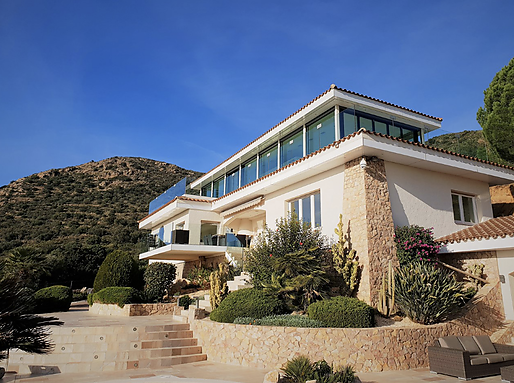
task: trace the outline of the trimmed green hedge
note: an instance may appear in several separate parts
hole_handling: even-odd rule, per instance
[[[35,303],[35,313],[48,313],[53,312],[68,311],[70,307],[72,300],[72,291],[69,287],[58,285],[38,290],[34,295]]]
[[[318,328],[325,327],[321,321],[311,319],[305,316],[297,315],[283,314],[285,315],[277,315],[267,316],[260,319],[257,319],[249,317],[239,317],[234,320],[233,324],[239,324],[269,326],[298,327],[305,328]]]
[[[228,323],[233,323],[237,317],[250,317],[258,319],[275,314],[280,314],[284,312],[283,305],[278,296],[269,294],[261,290],[251,288],[234,291],[230,293],[210,315],[210,319],[214,321]]]
[[[374,309],[362,301],[355,298],[339,296],[326,300],[316,302],[310,305],[307,310],[309,318],[320,321],[328,327],[362,328],[375,327],[374,314]]]
[[[161,262],[154,262],[149,265],[144,272],[144,292],[148,301],[151,302],[162,302],[165,295],[170,293],[176,274],[176,267],[174,264]]]
[[[135,287],[140,285],[139,278],[139,273],[137,261],[129,254],[120,250],[116,250],[109,254],[102,263],[95,278],[94,285],[94,291],[97,292],[107,287],[117,286],[120,287]]]
[[[139,303],[143,302],[142,293],[136,289],[129,287],[107,287],[94,294],[90,294],[88,297],[88,302],[91,306],[93,303],[112,304],[117,304],[121,308],[123,308],[125,304],[135,303]]]

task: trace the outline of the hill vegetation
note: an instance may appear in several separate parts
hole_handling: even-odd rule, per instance
[[[489,144],[485,138],[481,130],[475,131],[465,131],[458,133],[451,133],[442,135],[432,138],[427,141],[427,145],[439,148],[477,158],[505,165],[514,166],[514,163],[503,160],[493,148]]]
[[[51,267],[51,273],[47,275],[48,283],[69,285],[72,280],[74,287],[91,286],[95,274],[107,253],[119,249],[135,255],[140,252],[140,243],[148,233],[138,230],[138,221],[147,215],[149,202],[184,177],[197,178],[201,173],[183,169],[175,165],[147,159],[128,157],[115,157],[97,162],[92,161],[82,165],[45,171],[12,182],[0,188],[0,254],[7,254],[10,250],[24,246],[43,255]]]

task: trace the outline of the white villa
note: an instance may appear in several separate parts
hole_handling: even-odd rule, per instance
[[[156,261],[181,261],[187,270],[188,265],[217,263],[222,259],[241,262],[243,251],[266,225],[273,227],[278,219],[294,209],[302,219],[332,238],[341,213],[352,244],[363,267],[358,297],[374,305],[385,267],[395,253],[393,237],[395,226],[415,224],[434,228],[435,237],[443,237],[493,218],[489,186],[514,183],[514,169],[424,145],[426,134],[441,127],[442,119],[333,86],[187,186],[188,190],[196,190],[200,195],[186,194],[185,180],[152,202],[149,214],[139,222],[139,228],[151,230],[155,240],[149,251],[140,254],[140,258]],[[487,246],[469,246],[482,240],[479,236],[469,237],[471,241],[452,242],[442,252],[459,254],[460,259],[485,260],[487,280],[500,285],[507,319],[514,319],[513,298],[514,283],[502,276],[514,272],[514,240],[509,233],[509,239],[499,244],[486,237]],[[496,257],[496,251],[501,251],[501,257]]]

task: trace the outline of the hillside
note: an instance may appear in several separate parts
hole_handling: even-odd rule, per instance
[[[120,248],[136,254],[140,251],[139,242],[147,233],[138,230],[138,220],[147,215],[149,202],[185,176],[197,178],[201,173],[183,169],[175,165],[141,158],[125,157],[115,157],[97,162],[93,161],[82,165],[60,169],[49,170],[20,179],[0,188],[0,254],[17,247],[28,246],[46,255],[53,268],[62,266],[61,273],[51,273],[59,276],[60,282],[81,279],[89,280],[94,270],[81,270],[82,266],[94,269],[110,250]],[[76,267],[73,272],[67,269],[74,263]]]
[[[501,164],[514,166],[513,164],[503,160],[499,157],[495,150],[492,149],[485,139],[481,130],[476,131],[465,131],[458,133],[453,133],[441,135],[430,139],[427,142],[428,145],[458,153]]]

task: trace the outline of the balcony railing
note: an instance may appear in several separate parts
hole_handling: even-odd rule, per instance
[[[250,236],[242,235],[236,235],[232,233],[225,233],[227,234],[204,235],[201,239],[199,245],[227,247],[243,248],[247,248],[250,246],[251,238]],[[171,234],[171,243],[163,241],[158,235],[149,234],[147,238],[145,252],[149,251],[171,244],[190,244],[189,237],[189,230],[173,230]]]

